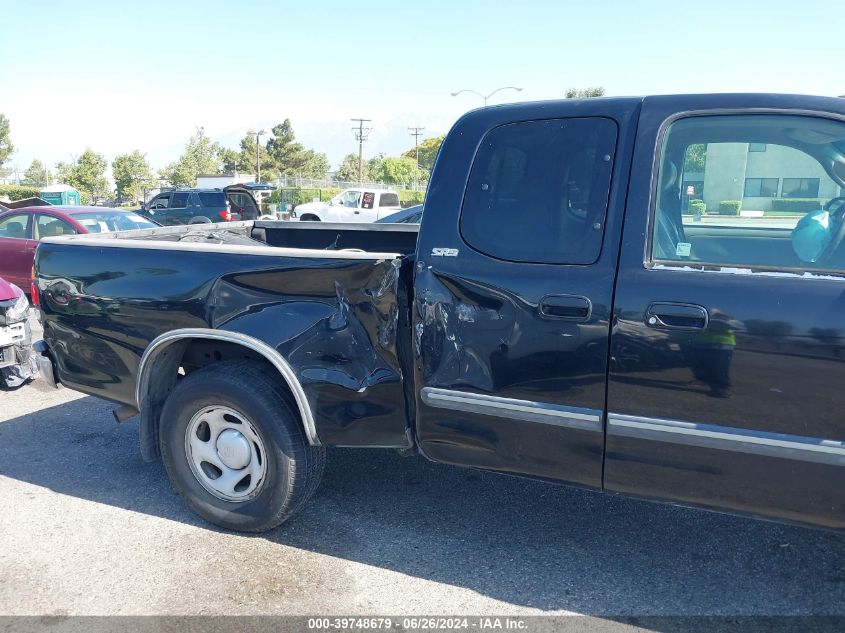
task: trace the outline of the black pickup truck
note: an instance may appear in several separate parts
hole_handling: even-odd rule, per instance
[[[33,291],[43,319],[42,371],[69,387],[120,403],[118,419],[139,415],[141,451],[146,459],[162,457],[174,487],[197,514],[223,527],[254,532],[271,528],[295,513],[318,486],[327,446],[395,448],[442,462],[840,530],[845,529],[845,99],[779,95],[695,95],[576,100],[487,107],[464,115],[447,136],[434,169],[421,225],[249,222],[43,239],[38,251]]]

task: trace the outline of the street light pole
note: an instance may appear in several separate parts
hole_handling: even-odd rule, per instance
[[[260,183],[260,136],[266,134],[266,131],[263,129],[256,132],[250,129],[247,133],[249,135],[255,135],[256,139],[256,183]]]
[[[518,92],[522,92],[522,88],[513,86],[504,86],[494,90],[486,95],[480,93],[474,90],[468,89],[463,89],[456,92],[451,93],[451,97],[455,97],[463,93],[468,92],[476,95],[482,98],[484,103],[484,107],[487,107],[487,103],[489,98],[495,94],[503,90],[514,90]]]

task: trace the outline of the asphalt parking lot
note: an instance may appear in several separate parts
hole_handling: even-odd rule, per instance
[[[115,424],[109,403],[37,382],[0,396],[0,613],[9,614],[504,614],[574,613],[607,616],[678,614],[845,614],[845,539],[834,534],[651,503],[434,464],[383,450],[330,450],[328,471],[316,498],[292,521],[265,535],[249,536],[220,532],[191,515],[171,489],[160,463],[144,463],[137,451],[137,423]]]

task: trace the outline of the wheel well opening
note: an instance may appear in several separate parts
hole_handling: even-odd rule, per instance
[[[288,382],[279,372],[276,366],[260,353],[237,343],[210,339],[194,338],[188,338],[175,341],[158,351],[144,370],[145,378],[140,385],[138,406],[141,412],[139,429],[141,454],[148,461],[160,459],[159,436],[159,428],[162,410],[167,399],[182,378],[200,369],[216,363],[238,359],[246,359],[260,366],[294,402],[295,398]]]

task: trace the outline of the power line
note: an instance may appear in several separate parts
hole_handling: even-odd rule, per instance
[[[364,127],[364,123],[368,123],[372,120],[361,118],[353,118],[349,120],[358,123],[357,127],[352,128],[353,132],[355,132],[355,137],[359,144],[358,161],[358,169],[359,183],[363,185],[363,164],[362,153],[363,143],[368,140],[368,135],[372,128],[368,127]]]

